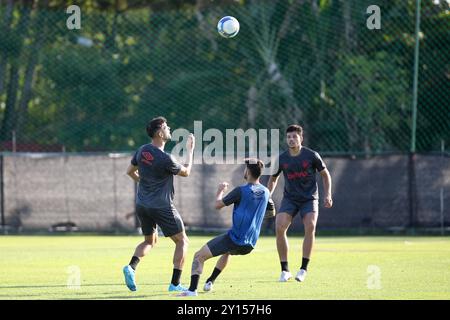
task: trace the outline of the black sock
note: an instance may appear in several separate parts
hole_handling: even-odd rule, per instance
[[[282,261],[280,262],[281,266],[281,270],[284,271],[289,272],[288,262],[286,261]]]
[[[136,268],[138,264],[140,261],[140,259],[138,257],[134,256],[133,256],[129,264],[133,270],[136,270]]]
[[[173,273],[171,283],[176,286],[180,284],[180,279],[182,271],[182,270],[177,269],[173,269]]]
[[[306,258],[302,258],[302,262],[301,269],[304,269],[306,272],[308,264],[310,260],[311,259]]]
[[[200,276],[201,275],[192,275],[191,277],[191,281],[190,286],[188,290],[193,292],[197,290],[199,280]]]
[[[214,283],[214,282],[218,276],[221,272],[223,270],[217,269],[219,268],[214,268],[214,269],[210,277],[208,278],[206,282],[210,282]]]

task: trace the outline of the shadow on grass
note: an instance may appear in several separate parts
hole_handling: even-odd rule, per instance
[[[16,295],[6,294],[4,295],[0,295],[0,299],[4,299],[8,298],[15,299],[19,299],[23,298],[24,299],[28,299],[28,297],[41,297],[44,295],[42,294],[22,294]]]
[[[163,300],[172,298],[167,294],[147,294],[135,295],[131,293],[127,294],[113,295],[109,292],[101,294],[98,293],[94,294],[87,292],[71,292],[68,294],[72,297],[63,297],[67,295],[65,294],[55,293],[54,295],[50,294],[28,294],[6,295],[0,295],[0,300],[8,297],[14,299],[20,299],[47,300],[121,300],[153,298],[158,298]],[[91,295],[90,297],[82,297],[84,296],[88,296]],[[56,297],[60,294],[60,298]]]
[[[121,300],[140,299],[147,298],[155,296],[162,296],[160,295],[137,295],[139,296],[132,295],[126,296],[128,295],[122,295],[118,296],[101,296],[86,298],[64,298],[59,300]]]
[[[153,297],[163,297],[163,295],[149,295],[129,296],[122,295],[120,296],[106,296],[88,297],[90,298],[82,297],[71,297],[73,298],[67,297],[62,298],[48,297],[44,296],[41,294],[37,295],[18,295],[10,298],[16,299],[33,300],[120,300],[141,299]],[[31,298],[34,297],[36,298]]]
[[[66,288],[69,286],[65,285],[32,285],[28,286],[0,286],[0,289],[30,289],[37,288],[35,289],[42,288]],[[81,288],[86,287],[108,286],[125,287],[125,284],[111,283],[109,284],[81,284],[80,286]],[[140,284],[137,286],[141,287],[154,286],[162,285],[166,285],[168,283],[154,283],[150,284]]]

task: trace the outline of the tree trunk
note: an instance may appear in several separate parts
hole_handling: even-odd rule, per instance
[[[342,14],[343,12],[344,32],[346,47],[344,50],[348,56],[354,54],[357,47],[357,37],[356,32],[352,18],[352,7],[354,6],[354,2],[350,0],[341,0],[343,7]],[[359,139],[360,133],[358,129],[358,117],[354,113],[350,111],[349,117],[351,122],[347,124],[349,129],[348,131],[350,147],[354,150],[360,150],[361,146],[359,143]],[[358,83],[353,84],[355,85],[351,85],[350,91],[350,95],[349,99],[359,101],[358,90]],[[358,82],[358,78],[354,81]]]
[[[218,45],[216,41],[216,35],[212,33],[211,29],[209,24],[205,21],[204,16],[202,13],[202,10],[205,6],[205,0],[198,0],[196,1],[195,10],[195,14],[200,28],[203,32],[206,37],[209,41],[210,42],[212,51],[215,52],[218,50]]]
[[[305,3],[305,0],[296,0],[289,8],[281,25],[278,33],[278,37],[281,39],[285,38],[285,37],[290,29],[291,24],[292,26],[292,21],[293,17],[298,11],[301,5]]]
[[[357,39],[356,30],[353,23],[352,18],[352,14],[351,10],[353,5],[353,1],[349,0],[340,0],[343,4],[343,11],[344,29],[346,42],[349,52],[353,53],[357,46]]]
[[[12,59],[10,73],[10,77],[7,90],[7,94],[5,110],[5,115],[3,119],[2,127],[0,133],[0,137],[3,141],[11,139],[11,132],[15,129],[16,119],[17,114],[15,109],[16,105],[17,95],[19,87],[19,69],[20,61],[19,61],[22,49],[22,43]],[[28,31],[28,26],[31,14],[31,10],[29,6],[24,5],[22,14],[19,21],[17,28],[17,32],[22,40],[27,37]]]
[[[24,83],[18,110],[17,124],[16,126],[18,134],[18,138],[23,140],[24,136],[24,127],[27,120],[28,112],[28,104],[32,96],[32,91],[34,76],[35,68],[37,64],[39,59],[39,55],[40,51],[44,44],[45,40],[45,36],[47,29],[47,23],[48,21],[47,16],[44,10],[48,7],[48,0],[44,0],[42,4],[40,11],[35,20],[34,26],[36,27],[42,23],[43,25],[43,31],[36,32],[36,38],[34,42],[30,51],[30,55],[29,62],[26,69]]]
[[[11,139],[11,134],[14,127],[15,117],[16,113],[14,109],[16,103],[17,93],[19,79],[18,70],[18,66],[15,62],[10,69],[10,78],[7,89],[7,97],[6,101],[5,114],[3,120],[1,131],[1,138],[3,141],[7,141]]]
[[[0,96],[2,95],[4,88],[7,66],[7,53],[6,51],[1,53],[0,58]],[[4,22],[2,28],[4,31],[5,35],[9,34],[10,25],[12,20],[13,2],[13,0],[8,0],[6,9],[4,17]]]

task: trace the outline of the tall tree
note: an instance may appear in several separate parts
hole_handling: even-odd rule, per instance
[[[7,0],[5,13],[3,19],[2,30],[4,41],[8,44],[8,41],[5,41],[9,36],[10,32],[10,26],[12,21],[13,15],[12,16],[13,11],[13,7],[14,1],[12,0]],[[3,50],[1,50],[0,55],[0,97],[2,94],[4,89],[4,85],[6,76],[7,65],[8,55],[8,51],[9,49],[7,45],[3,46]]]
[[[48,7],[49,0],[41,0],[39,4],[37,0],[35,5],[39,5],[37,14],[33,24],[34,35],[34,39],[29,52],[28,63],[25,72],[23,85],[21,95],[21,97],[18,108],[16,130],[18,139],[23,140],[25,137],[25,128],[24,128],[28,118],[28,105],[33,93],[33,86],[35,71],[37,65],[46,39],[46,35],[48,31],[48,15],[46,11]]]
[[[29,31],[28,26],[32,9],[31,7],[27,5],[26,0],[22,0],[22,12],[16,30],[14,30],[14,37],[17,42],[13,57],[11,57],[11,64],[9,76],[9,81],[7,89],[7,95],[4,116],[0,133],[0,140],[9,140],[11,137],[12,131],[15,130],[17,111],[16,110],[16,104],[19,87],[19,80],[20,58],[23,47],[23,42]]]

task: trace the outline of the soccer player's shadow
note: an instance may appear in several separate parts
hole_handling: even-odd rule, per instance
[[[118,299],[122,300],[127,299],[143,299],[151,297],[163,297],[163,295],[118,295],[114,296],[91,297],[87,298],[78,298],[76,299],[83,300],[114,300]],[[72,299],[66,299],[69,300],[74,300]]]
[[[0,286],[0,289],[23,289],[44,288],[63,288],[68,287],[67,284],[63,284],[59,285],[30,285],[10,286]],[[124,284],[112,283],[106,283],[102,284],[81,284],[80,287],[86,287],[105,286],[124,286]],[[147,286],[152,285],[154,284],[147,284]],[[142,285],[145,286],[145,285],[146,284]]]
[[[9,285],[11,286],[6,285],[0,286],[0,290],[15,289],[36,289],[59,288],[68,288],[67,284],[62,284],[60,285]],[[101,284],[93,283],[89,283],[87,284],[81,284],[79,288],[88,287],[102,287],[106,286],[113,287],[124,287],[125,285],[121,283],[99,283]],[[156,285],[164,285],[165,283],[154,283],[140,284],[139,287],[153,287]],[[4,297],[8,297],[11,295],[5,291],[0,294],[0,301]],[[36,295],[32,294],[19,294],[19,296],[28,297],[32,297]],[[141,296],[135,296],[129,295],[131,296],[123,296],[123,298],[139,298]],[[127,292],[131,294],[125,287],[123,292]],[[159,294],[163,297],[165,295]],[[121,296],[115,298],[122,298]],[[104,294],[110,293],[109,291]],[[153,296],[159,296],[158,294]],[[144,298],[145,296],[141,297]]]

